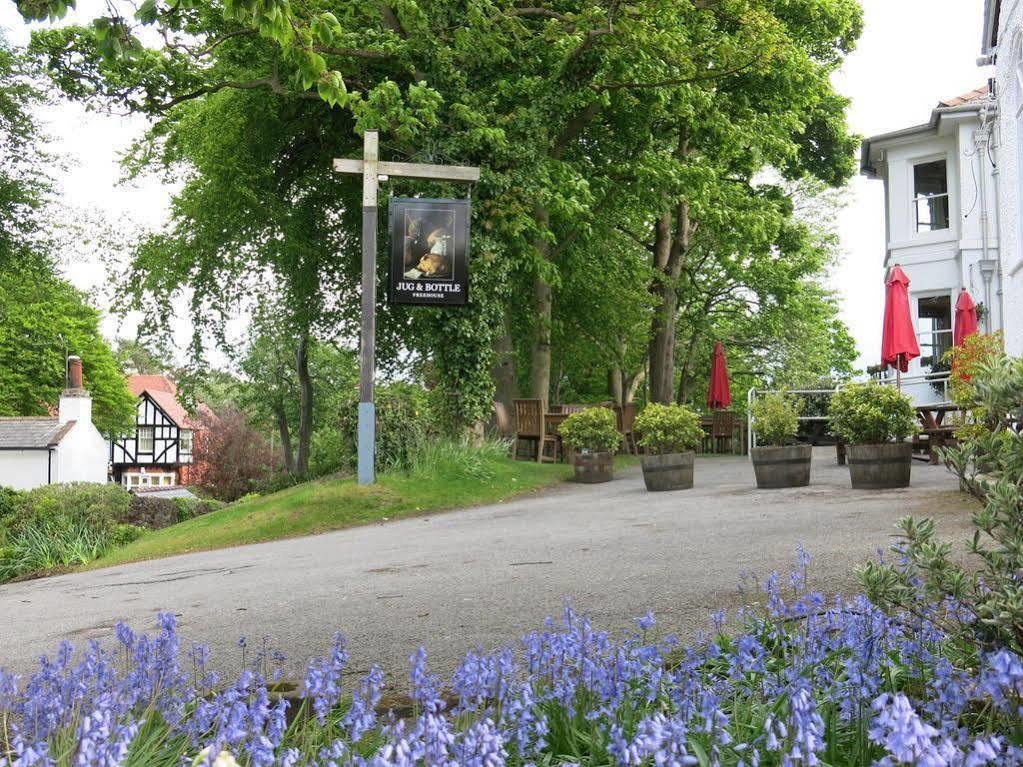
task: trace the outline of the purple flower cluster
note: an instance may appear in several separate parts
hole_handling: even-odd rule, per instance
[[[173,616],[161,614],[158,633],[150,638],[119,624],[113,653],[91,642],[78,657],[66,643],[25,682],[0,670],[0,767],[241,764],[256,767],[486,767],[589,764],[662,767],[857,764],[969,767],[1023,764],[1018,723],[1023,712],[1023,660],[1009,651],[963,658],[932,619],[949,605],[923,609],[915,616],[885,614],[864,598],[830,601],[806,589],[807,557],[803,553],[794,578],[769,577],[763,584],[765,612],[741,611],[738,632],[725,633],[726,615],[716,616],[713,633],[683,647],[674,637],[659,637],[653,614],[637,619],[635,630],[622,636],[599,630],[568,606],[562,619],[524,637],[519,648],[469,652],[446,682],[429,668],[422,648],[410,658],[409,692],[414,713],[404,718],[381,709],[386,679],[376,666],[361,678],[346,679],[348,652],[339,634],[328,657],[309,663],[298,711],[278,691],[268,663],[283,659],[265,640],[254,661],[226,686],[209,669],[209,652],[198,646],[182,653]]]

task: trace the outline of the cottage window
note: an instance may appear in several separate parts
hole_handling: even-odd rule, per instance
[[[921,353],[920,366],[929,372],[945,372],[951,366],[943,359],[946,352],[951,348],[953,339],[951,301],[951,297],[947,295],[923,297],[918,299],[918,336]]]
[[[154,438],[155,440],[154,427],[139,427],[137,436],[138,442],[138,451],[141,453],[152,453],[154,450]]]
[[[193,448],[193,434],[191,430],[181,430],[179,436],[179,446],[180,452],[187,453],[191,453]]]
[[[916,232],[922,232],[949,229],[949,205],[946,160],[937,160],[916,164],[913,168],[914,201]]]

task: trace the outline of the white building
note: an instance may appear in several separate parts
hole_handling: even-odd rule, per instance
[[[106,483],[108,474],[107,442],[92,423],[92,403],[90,395],[83,385],[81,359],[72,356],[69,360],[69,387],[60,396],[57,416],[0,418],[0,485],[25,490],[52,483],[85,482]]]
[[[985,0],[981,65],[995,64],[995,95],[993,156],[997,167],[995,192],[998,212],[998,232],[1003,254],[1000,266],[1003,279],[1006,347],[1010,354],[1023,355],[1023,218],[1020,208],[1023,203],[1023,4],[1018,0]]]
[[[933,402],[946,398],[940,379],[946,377],[948,366],[941,358],[952,344],[954,309],[961,288],[967,288],[980,308],[982,330],[1002,330],[1003,319],[997,207],[997,171],[992,161],[991,128],[994,104],[986,86],[961,96],[937,103],[926,123],[868,138],[862,144],[861,171],[870,178],[880,179],[884,183],[886,240],[885,270],[899,263],[911,281],[910,298],[922,355],[911,363],[906,389],[917,402]]]

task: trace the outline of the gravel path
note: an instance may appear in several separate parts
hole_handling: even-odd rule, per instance
[[[310,656],[324,653],[334,632],[342,629],[351,644],[353,668],[366,669],[373,661],[402,676],[415,646],[425,644],[437,670],[445,673],[468,648],[509,643],[559,610],[566,597],[603,627],[626,627],[634,617],[653,609],[661,626],[687,634],[705,626],[712,611],[739,603],[736,588],[744,570],[761,574],[790,567],[799,542],[814,556],[810,575],[815,586],[830,592],[855,590],[854,566],[889,544],[896,520],[906,514],[934,516],[944,536],[964,541],[972,501],[958,493],[956,480],[942,468],[913,463],[913,488],[898,491],[856,492],[849,489],[847,469],[835,466],[833,449],[816,451],[812,486],[800,489],[756,491],[749,462],[737,457],[701,457],[697,464],[697,487],[686,492],[647,494],[636,466],[610,484],[587,486],[568,484],[547,492],[498,505],[384,523],[316,536],[195,554],[0,587],[0,666],[23,672],[65,637],[74,642],[110,637],[114,622],[124,618],[137,627],[150,628],[157,610],[175,610],[185,639],[209,643],[224,669],[239,664],[238,635],[248,635],[251,646],[267,633],[289,656],[289,673],[296,673]]]

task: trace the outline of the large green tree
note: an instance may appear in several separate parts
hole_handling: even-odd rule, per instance
[[[49,195],[51,188],[44,141],[31,112],[41,98],[19,54],[0,37],[0,361],[0,416],[45,415],[57,402],[65,384],[65,359],[69,353],[82,357],[85,381],[93,396],[95,424],[108,435],[124,431],[133,423],[134,401],[99,327],[99,313],[90,306],[86,296],[59,277],[50,252],[51,242],[43,225],[52,218]]]
[[[851,171],[851,140],[843,120],[844,103],[831,88],[829,77],[859,33],[860,13],[855,0],[647,0],[637,2],[548,0],[527,5],[506,0],[409,0],[291,4],[282,0],[146,0],[130,20],[113,14],[86,28],[60,28],[37,35],[35,45],[67,94],[175,120],[189,102],[216,103],[227,94],[265,94],[292,105],[328,103],[292,118],[310,140],[292,147],[354,154],[353,136],[370,127],[382,130],[386,155],[404,159],[481,164],[485,171],[475,197],[473,306],[462,312],[396,312],[397,322],[416,329],[416,350],[433,358],[458,420],[472,423],[489,405],[495,346],[507,359],[515,340],[502,337],[506,330],[529,324],[528,351],[524,363],[533,396],[549,398],[556,297],[586,233],[612,214],[652,248],[650,375],[654,399],[671,399],[678,282],[700,229],[729,211],[712,207],[728,184],[747,184],[767,167],[792,177],[807,174],[838,183]],[[21,11],[34,18],[63,11],[66,0],[21,0]],[[209,125],[243,141],[243,119]],[[275,169],[282,152],[272,141],[263,166]],[[246,217],[263,200],[256,196],[237,208]],[[135,34],[138,26],[156,27],[158,35]],[[239,157],[261,156],[244,148]],[[250,171],[240,159],[237,174]],[[141,39],[161,41],[148,48]]]

